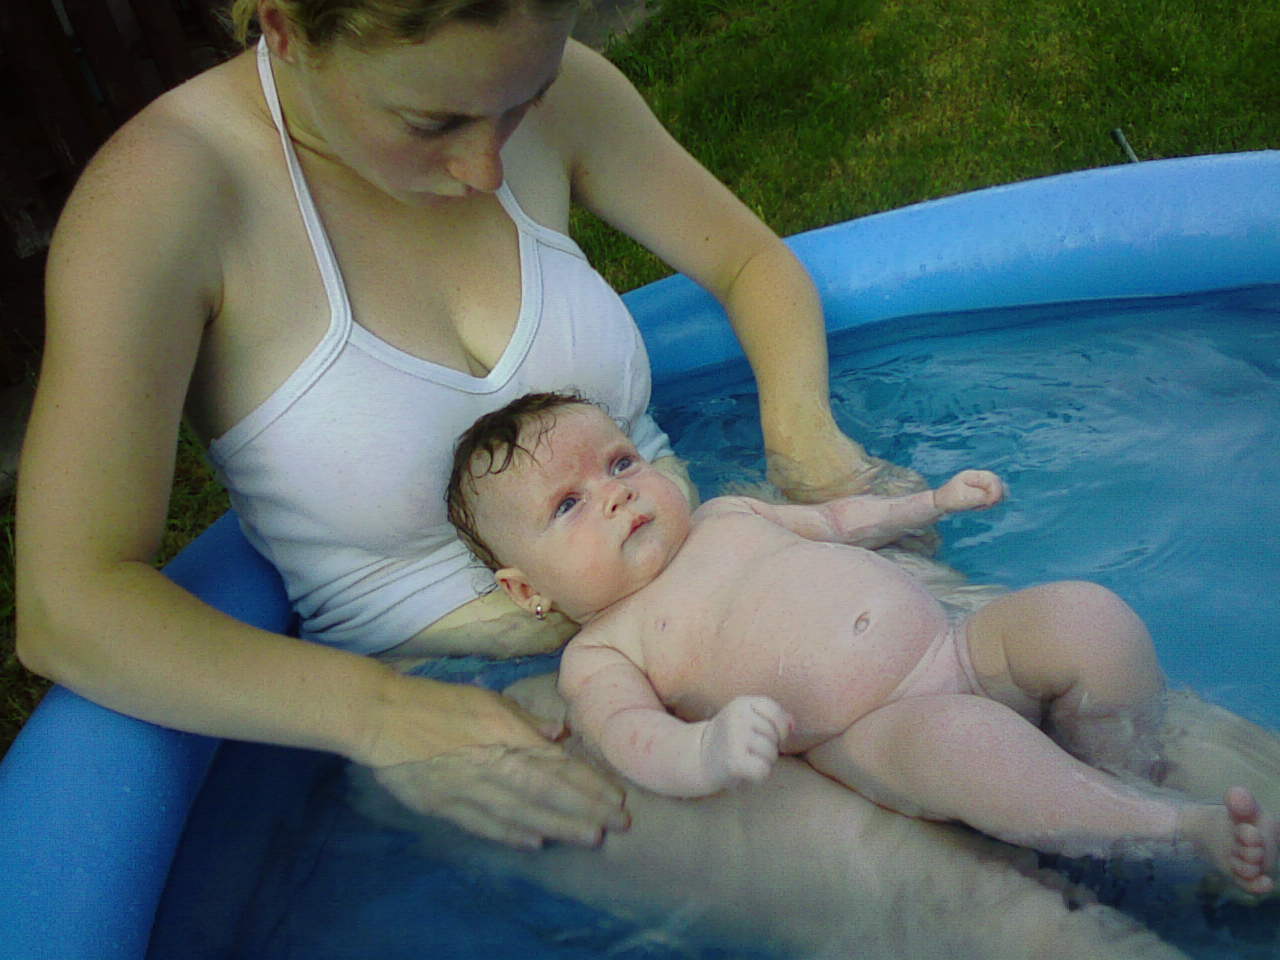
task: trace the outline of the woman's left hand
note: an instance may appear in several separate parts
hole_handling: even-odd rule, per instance
[[[804,439],[793,434],[788,439],[788,453],[766,447],[768,479],[790,501],[800,503],[819,503],[855,494],[873,494],[885,496],[899,496],[925,489],[927,485],[923,477],[913,470],[868,455],[863,448],[833,425]]]
[[[791,455],[767,449],[768,479],[790,501],[800,503],[818,503],[856,494],[871,494],[894,497],[906,495],[928,488],[925,479],[914,470],[867,454],[861,446],[846,436],[833,424],[830,428],[797,442],[795,433],[789,436]],[[900,538],[895,544],[927,557],[934,555],[940,546],[941,538],[934,527]]]

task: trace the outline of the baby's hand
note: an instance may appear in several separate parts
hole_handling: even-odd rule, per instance
[[[963,470],[934,492],[934,501],[936,508],[947,513],[988,508],[1000,502],[1005,497],[1005,487],[1000,478],[992,472],[983,470]]]
[[[758,782],[766,778],[778,754],[780,745],[792,729],[793,722],[789,714],[772,699],[762,696],[742,696],[734,699],[716,714],[703,729],[701,747],[703,769],[718,789],[742,780]]]

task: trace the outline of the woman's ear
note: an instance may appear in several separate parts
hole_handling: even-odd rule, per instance
[[[296,57],[297,52],[296,47],[298,43],[292,24],[282,11],[270,0],[260,0],[257,15],[260,29],[273,55],[282,61],[292,63]]]
[[[551,610],[551,600],[539,593],[520,569],[511,566],[494,571],[494,580],[505,592],[514,604],[532,615],[540,607],[544,612]]]

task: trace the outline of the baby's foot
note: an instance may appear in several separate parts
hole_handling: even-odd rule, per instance
[[[1259,896],[1266,896],[1274,891],[1277,847],[1280,842],[1280,824],[1263,812],[1253,795],[1247,788],[1237,786],[1228,789],[1223,806],[1197,804],[1184,810],[1180,818],[1180,835],[1193,843],[1203,857],[1229,877],[1243,892]]]

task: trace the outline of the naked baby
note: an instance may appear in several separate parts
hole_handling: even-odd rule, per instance
[[[1104,855],[1128,847],[1147,855],[1191,851],[1251,894],[1272,892],[1279,827],[1243,786],[1229,789],[1219,805],[1155,789],[1162,768],[1155,741],[1166,686],[1148,634],[1139,617],[1113,593],[1087,582],[1055,582],[1001,596],[957,624],[913,577],[872,550],[950,513],[992,507],[1005,496],[1001,479],[987,471],[965,470],[940,487],[899,498],[856,496],[817,506],[775,505],[743,497],[716,497],[693,512],[678,488],[639,456],[622,430],[600,409],[572,395],[538,393],[482,418],[459,440],[449,495],[451,520],[515,602],[538,618],[556,609],[583,627],[564,652],[560,677],[572,727],[618,771],[649,790],[676,796],[700,796],[767,775],[779,753],[802,755],[815,768],[885,807],[922,818],[962,822],[1000,839],[1050,852]]]

